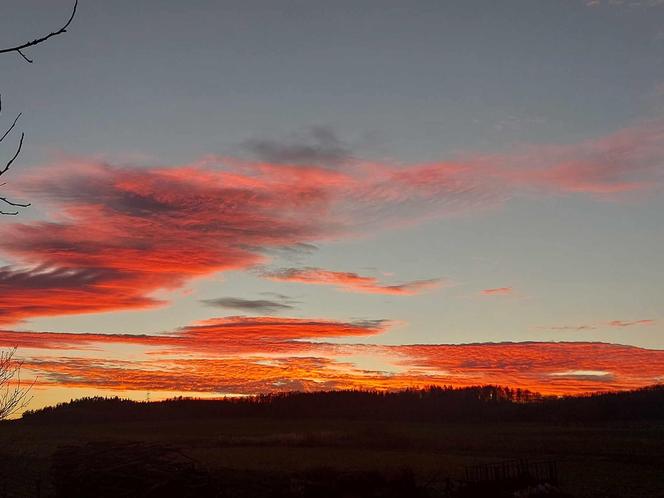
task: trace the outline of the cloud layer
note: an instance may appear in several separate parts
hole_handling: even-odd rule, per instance
[[[359,160],[331,133],[321,130],[314,134],[314,146],[261,141],[248,144],[256,159],[211,156],[191,164],[163,167],[109,164],[86,159],[52,164],[16,182],[27,197],[49,207],[49,219],[10,222],[0,226],[0,256],[11,264],[0,269],[0,323],[4,327],[37,317],[136,309],[167,305],[163,292],[177,289],[193,280],[229,270],[246,270],[267,264],[274,251],[310,249],[314,243],[365,236],[377,231],[445,216],[491,209],[518,195],[582,195],[605,199],[661,191],[663,178],[664,122],[644,122],[606,136],[576,144],[523,147],[508,154],[476,155],[423,164],[404,164]],[[0,331],[0,346],[19,346],[28,368],[44,385],[240,394],[298,389],[415,387],[429,385],[509,384],[551,394],[638,387],[664,378],[664,352],[600,343],[514,343],[450,345],[405,345],[345,344],[344,339],[377,336],[390,325],[383,321],[340,322],[321,318],[218,317],[160,335],[96,334]],[[436,278],[391,284],[369,276],[314,267],[274,270],[263,275],[274,280],[333,286],[346,291],[398,295],[416,294],[441,283]],[[250,300],[223,296],[206,304],[254,312],[281,312],[291,305],[279,298]],[[652,320],[597,322],[577,328],[648,326]],[[124,347],[138,350],[133,361],[117,355]],[[485,289],[485,295],[507,295],[511,287]]]
[[[89,160],[72,160],[50,165],[17,183],[26,196],[50,207],[51,219],[3,224],[0,228],[0,256],[12,264],[0,270],[0,293],[6,297],[0,316],[0,323],[9,324],[36,317],[144,308],[164,305],[153,293],[176,289],[193,279],[228,270],[246,269],[266,262],[271,250],[306,247],[315,242],[361,236],[389,227],[415,223],[442,216],[491,208],[520,193],[535,192],[548,195],[577,194],[606,197],[661,190],[663,177],[664,122],[651,120],[600,138],[569,145],[544,145],[523,147],[508,154],[468,156],[451,161],[409,165],[356,159],[330,130],[316,129],[310,143],[252,143],[257,160],[210,156],[192,164],[167,167],[120,166]],[[389,285],[363,275],[312,268],[275,272],[271,278],[332,285],[351,291],[412,295],[436,284],[435,279]]]
[[[81,334],[0,331],[0,346],[18,345],[25,360],[24,367],[38,376],[42,386],[83,387],[114,389],[245,394],[275,391],[354,388],[394,389],[432,385],[468,386],[487,383],[516,386],[546,393],[575,393],[600,390],[633,388],[654,383],[664,375],[664,352],[604,343],[495,343],[452,345],[381,345],[320,342],[325,339],[370,336],[383,332],[389,324],[381,321],[344,323],[329,320],[261,317],[227,317],[208,320],[170,333],[157,335]],[[128,344],[141,348],[133,360],[115,359],[106,352]]]

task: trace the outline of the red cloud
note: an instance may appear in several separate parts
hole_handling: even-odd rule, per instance
[[[498,295],[500,296],[505,295],[509,295],[513,293],[513,288],[511,287],[499,287],[501,288],[497,288],[485,289],[481,291],[481,294],[486,295]]]
[[[329,203],[328,194],[320,185],[326,173],[313,174],[315,180],[289,178],[284,182],[276,175],[263,178],[188,168],[159,170],[120,168],[95,164],[79,166],[70,172],[57,168],[47,176],[29,179],[25,188],[53,200],[59,220],[7,225],[0,228],[0,250],[33,269],[4,268],[0,277],[0,290],[10,298],[0,320],[6,323],[30,317],[144,307],[159,304],[149,295],[158,290],[175,288],[192,278],[208,275],[218,271],[248,267],[261,261],[260,248],[289,245],[318,238],[335,231],[309,216],[318,213],[322,219]]]
[[[33,317],[142,308],[162,304],[151,296],[155,291],[176,289],[191,279],[227,270],[248,268],[262,261],[264,249],[296,245],[352,233],[358,225],[396,220],[412,211],[444,206],[475,194],[464,190],[459,181],[447,178],[457,170],[437,168],[437,184],[423,188],[419,176],[431,177],[426,168],[413,168],[408,174],[388,166],[359,165],[344,172],[315,167],[245,163],[227,158],[230,170],[208,164],[222,159],[211,159],[203,165],[168,168],[132,168],[93,163],[77,163],[50,167],[47,175],[38,173],[22,181],[25,193],[51,201],[54,220],[10,224],[0,227],[0,252],[16,261],[16,265],[2,269],[0,288],[9,297],[0,317],[0,323],[13,323]],[[434,284],[432,280],[389,286],[364,282],[362,291],[401,294],[415,293]]]
[[[32,317],[143,308],[160,304],[153,296],[154,292],[175,289],[194,278],[208,276],[216,272],[249,267],[264,262],[265,250],[360,234],[389,225],[418,222],[428,218],[499,204],[519,191],[533,189],[549,192],[578,192],[607,195],[613,193],[661,187],[664,151],[664,122],[652,120],[601,138],[567,146],[533,146],[508,155],[470,156],[461,160],[427,164],[402,165],[364,162],[347,156],[336,170],[315,165],[272,164],[209,156],[195,165],[168,168],[122,167],[92,162],[72,162],[38,171],[20,184],[25,195],[51,205],[52,219],[4,224],[0,228],[0,254],[13,265],[1,270],[0,281],[3,303],[0,323],[8,324]],[[436,283],[433,279],[388,286],[363,275],[315,269],[317,276],[300,274],[298,278],[332,284],[354,291],[412,295]]]
[[[25,332],[0,330],[0,347],[12,347],[40,349],[91,349],[100,347],[106,344],[133,344],[179,352],[208,353],[244,353],[253,352],[302,351],[307,342],[298,342],[292,347],[293,342],[305,339],[332,338],[373,335],[382,332],[389,322],[379,320],[352,322],[343,322],[319,319],[280,318],[268,317],[226,317],[206,320],[165,334],[156,335],[70,333],[44,332]]]
[[[634,388],[658,382],[664,369],[664,351],[652,350],[613,344],[578,342],[544,343],[519,343],[469,344],[463,345],[397,346],[400,353],[404,355],[404,363],[418,369],[431,372],[447,372],[453,377],[458,376],[463,384],[493,383],[523,386],[545,393],[576,393],[597,390]]]
[[[347,323],[316,319],[253,317],[229,317],[211,320],[162,335],[80,334],[2,331],[0,335],[0,346],[18,346],[26,357],[25,368],[38,375],[43,386],[57,386],[247,394],[298,389],[329,389],[354,388],[394,389],[432,385],[464,386],[490,383],[517,386],[546,393],[562,394],[611,389],[630,389],[658,382],[664,375],[664,351],[601,343],[492,343],[457,345],[383,345],[323,343],[313,339],[365,336],[382,332],[386,325],[382,322]],[[144,355],[132,360],[114,360],[104,349],[117,344],[131,344],[145,347]],[[38,349],[60,350],[58,358],[46,356]],[[368,369],[361,358],[371,357],[376,364]]]
[[[144,294],[153,289],[151,284],[142,280],[140,274],[123,273],[107,268],[39,268],[20,270],[5,267],[0,269],[0,295],[2,295],[2,305],[0,309],[0,324],[10,323],[37,316],[50,316],[145,308],[156,306],[163,303]]]
[[[374,277],[363,276],[356,273],[332,271],[314,267],[305,268],[290,268],[262,273],[264,277],[277,281],[292,282],[321,285],[332,285],[353,292],[394,295],[415,295],[440,285],[441,279],[417,280],[393,285],[382,284]]]
[[[335,356],[328,345],[306,343],[278,355],[272,351],[259,353],[198,358],[185,357],[179,358],[167,357],[132,361],[70,356],[30,358],[24,362],[25,368],[40,375],[42,385],[136,390],[252,394],[278,391],[351,388],[396,389],[434,385],[465,386],[483,384],[509,385],[551,394],[564,394],[637,388],[657,382],[664,373],[664,352],[602,343],[535,343],[409,346],[389,346],[345,345]],[[391,358],[395,366],[388,372],[364,368],[354,363],[353,354]]]

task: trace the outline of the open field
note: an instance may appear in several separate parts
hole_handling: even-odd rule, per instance
[[[280,475],[324,469],[336,472],[355,471],[375,471],[394,474],[410,469],[418,483],[429,486],[432,494],[445,477],[462,478],[465,465],[519,458],[544,458],[558,461],[561,489],[575,497],[664,497],[664,424],[640,423],[565,425],[534,423],[439,423],[385,422],[310,419],[279,420],[248,418],[149,422],[97,423],[50,425],[28,424],[17,421],[0,424],[0,444],[7,455],[3,460],[15,469],[11,480],[15,489],[23,488],[24,497],[39,484],[41,496],[53,496],[52,465],[58,447],[88,443],[137,442],[175,447],[203,468],[220,475],[245,475],[254,482],[260,475]]]

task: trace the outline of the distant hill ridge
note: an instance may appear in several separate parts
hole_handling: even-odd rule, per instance
[[[134,420],[180,420],[184,419],[257,417],[277,419],[298,418],[323,418],[361,420],[446,421],[521,421],[586,422],[628,420],[664,420],[664,385],[659,384],[631,391],[598,393],[580,396],[550,397],[524,390],[490,385],[463,388],[435,387],[419,390],[411,389],[390,392],[350,390],[270,394],[239,398],[208,399],[176,398],[155,402],[141,402],[115,397],[88,397],[24,413],[22,423],[114,422]]]

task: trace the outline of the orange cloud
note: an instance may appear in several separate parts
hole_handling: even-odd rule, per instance
[[[131,361],[68,356],[29,358],[24,362],[25,368],[39,375],[43,385],[136,390],[246,394],[298,390],[341,389],[351,388],[396,389],[434,385],[468,386],[482,384],[494,384],[516,386],[549,394],[564,394],[637,388],[657,382],[664,373],[664,352],[600,343],[501,343],[495,344],[374,347],[363,345],[342,347],[343,356],[329,356],[329,348],[318,349],[310,344],[304,344],[299,355],[293,351],[287,356],[276,356],[272,353],[208,358],[164,358]],[[377,369],[368,369],[354,362],[351,352],[360,355],[373,354],[391,358],[397,366],[388,372]]]
[[[352,272],[341,272],[312,267],[305,268],[290,268],[265,272],[261,275],[272,280],[287,282],[294,282],[319,285],[332,285],[347,291],[364,293],[394,295],[414,295],[439,286],[442,279],[435,279],[417,280],[393,285],[382,284],[374,277],[363,276]]]
[[[42,387],[62,386],[136,390],[246,394],[277,391],[355,388],[394,389],[432,385],[464,386],[482,384],[511,385],[547,393],[561,394],[613,389],[630,389],[659,382],[664,376],[664,351],[612,344],[584,342],[551,342],[407,345],[352,344],[320,342],[316,339],[368,336],[383,332],[387,324],[379,321],[347,323],[316,319],[256,317],[227,317],[206,321],[165,334],[153,335],[48,333],[0,331],[0,346],[19,346],[29,374],[38,374]],[[131,344],[144,347],[143,353],[136,353],[133,360],[114,359],[105,350],[117,344]],[[47,350],[58,350],[58,357],[48,356]]]
[[[664,369],[664,351],[650,350],[635,347],[601,343],[577,342],[543,343],[535,342],[520,343],[414,346],[399,346],[399,351],[405,356],[404,363],[428,371],[441,371],[460,376],[465,385],[492,382],[517,386],[526,386],[544,393],[577,393],[597,390],[633,388],[658,382]]]
[[[387,328],[388,322],[377,320],[346,322],[318,319],[281,318],[269,317],[225,317],[206,320],[171,332],[157,335],[111,334],[42,332],[27,332],[0,330],[0,347],[13,347],[37,349],[95,349],[107,344],[131,344],[158,348],[162,351],[174,351],[180,353],[209,353],[234,354],[238,353],[304,351],[309,343],[302,341],[304,339],[334,338],[375,335]]]

